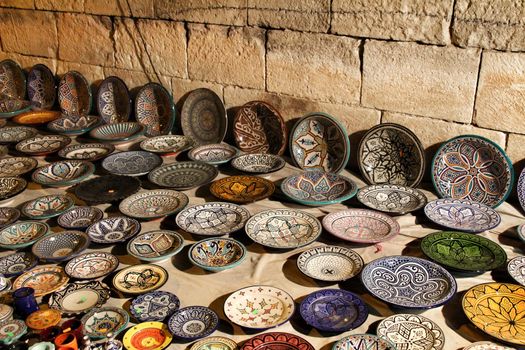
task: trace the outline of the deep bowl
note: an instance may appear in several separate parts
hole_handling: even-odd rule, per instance
[[[32,247],[32,253],[41,260],[53,262],[57,262],[69,260],[83,252],[90,245],[90,239],[84,232],[78,231],[63,231],[61,232],[49,234],[39,239]]]
[[[69,186],[80,182],[92,175],[95,171],[95,167],[93,163],[87,161],[75,160],[66,160],[51,163],[35,170],[32,175],[32,180],[36,183],[52,187],[60,187]]]
[[[62,227],[69,229],[84,229],[96,222],[102,219],[103,215],[103,211],[95,207],[87,206],[78,206],[69,209],[60,215],[57,219],[58,224]]]
[[[230,238],[207,238],[196,243],[188,250],[188,256],[191,262],[195,265],[206,270],[213,271],[220,271],[234,267],[240,264],[244,259],[246,255],[246,249],[242,243]]]
[[[110,333],[115,336],[123,330],[124,330],[129,321],[129,316],[127,312],[121,308],[106,306],[108,307],[97,308],[93,309],[83,316],[81,320],[83,327],[84,334],[88,336],[92,339],[100,339],[108,337]]]
[[[92,240],[97,243],[112,244],[125,241],[138,233],[141,229],[141,225],[137,220],[123,216],[118,216],[116,217],[112,217],[101,220],[93,224],[87,228],[86,232]]]
[[[58,154],[60,157],[73,160],[82,160],[95,161],[100,159],[110,154],[115,150],[114,146],[110,144],[98,143],[88,143],[86,144],[81,144],[69,145],[60,150]]]
[[[50,229],[49,225],[43,222],[35,221],[20,221],[5,227],[0,230],[0,246],[7,249],[16,249],[29,246],[48,233]]]
[[[159,261],[164,260],[176,254],[182,250],[184,243],[183,237],[175,231],[163,230],[156,230],[142,233],[130,240],[127,245],[127,252],[131,255],[143,261]]]

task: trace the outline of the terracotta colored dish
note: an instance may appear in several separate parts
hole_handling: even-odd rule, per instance
[[[16,123],[24,125],[44,124],[57,119],[61,116],[61,112],[55,111],[43,110],[38,111],[31,111],[17,115],[12,120]]]

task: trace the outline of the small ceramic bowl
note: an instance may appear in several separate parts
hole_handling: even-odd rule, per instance
[[[37,221],[21,221],[7,226],[0,230],[0,247],[7,249],[16,249],[29,246],[45,235],[50,231],[50,227],[46,223]]]
[[[96,222],[102,219],[103,215],[103,211],[95,207],[87,206],[77,206],[69,209],[60,215],[57,219],[58,224],[62,227],[68,229],[84,229]]]
[[[144,126],[138,123],[134,122],[118,122],[120,123],[107,124],[99,126],[95,128],[90,131],[90,136],[95,139],[99,140],[103,142],[109,142],[117,144],[120,143],[125,143],[133,140],[143,135],[145,131]]]
[[[238,152],[236,148],[229,145],[225,143],[220,143],[218,144],[210,144],[202,145],[192,149],[188,152],[188,156],[191,160],[196,161],[201,161],[212,165],[216,165],[226,163],[236,156]]]
[[[34,128],[25,126],[7,126],[9,127],[4,127],[0,129],[0,143],[2,144],[13,143],[17,143],[26,139],[31,138],[37,135],[38,131]]]
[[[131,195],[138,191],[140,189],[141,183],[138,179],[130,176],[112,175],[105,175],[88,180],[76,185],[75,188],[75,195],[82,200],[89,203],[109,203],[118,201]]]
[[[324,281],[331,282],[345,281],[359,274],[364,266],[364,262],[361,256],[353,250],[345,247],[337,246],[319,246],[305,251],[298,256],[297,261],[297,267],[302,273],[311,278]]]
[[[84,334],[88,336],[92,339],[99,339],[106,338],[110,333],[115,336],[123,330],[124,330],[129,321],[129,316],[127,312],[121,308],[111,307],[107,307],[97,308],[93,309],[83,316],[81,320],[83,327]]]
[[[59,134],[68,135],[80,135],[85,133],[91,130],[96,127],[100,123],[101,119],[99,116],[91,115],[79,115],[67,116],[67,115],[52,121],[47,124],[47,128],[52,132]]]
[[[191,348],[188,350],[206,350],[215,347],[217,347],[222,350],[237,350],[239,349],[236,342],[228,338],[224,337],[216,336],[211,337],[207,337],[192,344]],[[309,349],[304,349],[307,350]]]
[[[137,220],[123,216],[119,216],[115,217],[111,217],[98,221],[87,228],[86,232],[93,242],[105,244],[112,244],[125,241],[137,234],[141,230],[141,225]]]
[[[95,251],[97,252],[92,252],[84,253],[68,261],[65,267],[66,274],[73,278],[80,279],[95,279],[106,275],[114,271],[119,265],[119,261],[117,257],[110,253]]]
[[[131,111],[131,100],[128,88],[127,87],[123,80],[115,76],[109,76],[101,82],[97,92],[96,103],[98,113],[106,124],[111,124],[119,122],[126,122],[129,118]]]
[[[61,232],[49,234],[39,239],[32,247],[32,253],[41,260],[52,262],[57,262],[69,260],[83,252],[90,245],[90,239],[84,232],[78,231],[63,231]]]
[[[18,115],[13,118],[13,121],[18,124],[25,125],[36,125],[45,124],[61,117],[61,113],[57,111],[39,110],[41,111],[29,111]]]
[[[171,316],[168,322],[168,326],[171,333],[178,338],[189,340],[193,340],[205,337],[213,333],[218,326],[219,319],[216,313],[209,308],[202,306],[190,306],[178,310]]]
[[[63,113],[70,115],[87,115],[91,109],[92,97],[90,86],[86,78],[80,73],[76,71],[69,71],[64,74],[60,80],[58,88],[58,102]]]
[[[22,178],[16,177],[4,177],[0,179],[0,201],[2,201],[13,197],[22,192],[27,186],[27,181]]]
[[[234,267],[240,264],[244,259],[246,255],[246,249],[242,243],[230,238],[207,238],[196,243],[188,250],[188,256],[191,262],[196,266],[209,271],[220,271]]]
[[[0,228],[2,228],[11,224],[17,221],[21,214],[20,210],[16,208],[12,207],[0,207]]]
[[[29,100],[31,100],[32,108],[36,110],[47,110],[52,108],[56,100],[57,94],[55,76],[47,66],[43,64],[36,64],[30,69],[27,79],[27,87]]]
[[[53,153],[58,151],[68,145],[72,141],[69,137],[61,135],[44,135],[42,136],[36,136],[22,141],[17,143],[15,147],[17,151],[25,153],[32,156],[45,155]]]
[[[32,254],[28,252],[16,252],[14,253],[0,258],[0,273],[6,277],[18,276],[28,270],[32,269],[38,263],[38,259]]]
[[[163,230],[156,230],[143,233],[140,234],[129,241],[127,245],[127,252],[131,255],[141,260],[153,262],[167,259],[175,255],[182,250],[184,243],[183,237],[175,231]]]
[[[38,162],[36,159],[28,157],[9,157],[7,158],[0,159],[0,177],[20,176],[32,170],[37,166]]]
[[[80,160],[95,161],[105,157],[110,154],[115,150],[114,146],[110,144],[98,143],[89,143],[85,144],[81,144],[69,145],[60,150],[58,153],[59,156],[66,159],[76,160]]]
[[[187,136],[177,135],[162,135],[160,136],[152,137],[145,140],[140,143],[140,148],[146,151],[154,153],[171,154],[177,154],[192,148],[194,144],[193,140]]]
[[[125,152],[114,153],[107,157],[102,162],[102,167],[109,172],[116,175],[139,176],[147,174],[152,170],[162,164],[162,160],[158,155],[144,151],[123,151]]]
[[[261,153],[257,154],[246,154],[240,155],[232,159],[231,162],[232,167],[240,171],[248,173],[261,174],[271,173],[279,170],[283,168],[286,164],[285,160],[281,156],[270,154]]]
[[[31,108],[31,102],[26,100],[18,99],[0,99],[0,118],[11,118],[19,115],[30,110]]]
[[[32,175],[33,182],[43,185],[53,187],[61,187],[70,186],[84,180],[93,174],[95,170],[95,167],[93,163],[87,161],[75,160],[65,160],[51,163],[42,167],[37,168]]]
[[[180,299],[175,295],[165,291],[154,291],[136,297],[132,301],[130,307],[130,312],[135,319],[142,322],[149,321],[163,321],[174,313],[180,306]]]

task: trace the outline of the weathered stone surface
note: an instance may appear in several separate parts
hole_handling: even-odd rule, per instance
[[[267,68],[267,89],[272,92],[282,93],[300,97],[308,98],[335,103],[355,104],[359,103],[359,99],[361,79],[359,53],[359,41],[354,39],[323,34],[314,34],[285,31],[270,31],[268,35]]]
[[[501,50],[520,51],[525,50],[525,2],[520,0],[493,1],[489,0],[457,0],[454,9],[454,22],[452,30],[452,39],[455,44],[466,47],[471,46]]]
[[[253,88],[264,88],[265,80],[265,44],[264,31],[256,28],[241,28],[217,26],[191,25],[189,27],[188,64],[189,76],[191,80],[197,80],[208,81]]]
[[[88,81],[92,87],[98,86],[100,82],[105,78],[104,74],[103,67],[99,66],[78,63],[59,61],[57,67],[56,75],[62,75],[72,70],[77,71],[83,75]],[[96,91],[92,88],[93,97]]]
[[[0,0],[0,7],[12,7],[16,8],[33,9],[35,8],[34,0]]]
[[[164,86],[168,91],[171,91],[171,77],[161,76],[157,77],[157,76],[151,73],[146,73],[138,71],[134,71],[116,68],[104,68],[104,72],[106,77],[111,76],[116,76],[122,79],[126,84],[130,90],[134,90],[136,91],[145,84],[151,82],[157,82]]]
[[[336,33],[362,37],[399,40],[404,41],[417,41],[435,44],[446,44],[450,42],[449,28],[452,14],[452,0],[423,1],[417,0],[392,1],[376,0],[333,0],[332,7],[332,21],[331,30]]]
[[[149,18],[154,17],[154,0],[85,0],[84,8],[85,12],[93,14],[113,16],[122,16],[145,17]]]
[[[521,133],[525,133],[525,125],[524,121],[525,111],[525,53],[508,53],[484,52],[482,61],[477,95],[475,109],[475,121],[478,126],[499,130]]]
[[[173,98],[176,103],[181,101],[182,97],[188,93],[199,88],[205,88],[209,89],[213,91],[223,100],[223,86],[218,84],[200,81],[194,81],[186,79],[174,78],[172,80],[172,92]]]
[[[26,10],[4,9],[0,9],[0,29],[2,45],[4,51],[46,57],[56,58],[58,45],[55,14],[49,12]]]
[[[192,22],[229,25],[246,25],[246,0],[179,0],[175,1],[171,0],[155,0],[155,8],[156,16],[169,19]]]
[[[17,55],[13,58],[24,70],[29,71],[35,64],[43,64],[47,66],[53,73],[56,73],[58,62],[56,59],[45,58],[32,56],[21,55]]]
[[[84,0],[35,0],[35,5],[37,9],[49,10],[52,11],[75,12],[84,12]]]
[[[330,0],[307,0],[299,1],[277,0],[248,0],[248,24],[255,26],[299,30],[299,31],[322,32],[327,32],[329,27],[330,17]]]
[[[95,65],[107,65],[112,66],[114,63],[113,46],[113,42],[111,38],[112,23],[109,17],[104,17],[78,14],[60,13],[58,19],[59,53],[59,58],[66,61],[83,63]]]
[[[367,41],[365,45],[364,54],[362,97],[361,102],[365,106],[386,110],[426,116],[439,119],[469,123],[472,118],[473,108],[480,57],[480,51],[475,49],[460,49],[452,47],[440,47],[398,42]]]

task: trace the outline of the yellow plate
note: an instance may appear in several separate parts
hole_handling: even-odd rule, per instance
[[[144,322],[133,327],[126,332],[123,338],[123,344],[127,350],[159,350],[163,349],[169,345],[172,339],[172,336],[169,331],[167,326],[161,322]]]
[[[153,264],[140,264],[138,265],[133,265],[125,268],[117,272],[113,279],[113,284],[116,289],[124,293],[131,294],[141,294],[152,291],[161,287],[165,284],[168,278],[168,272],[163,267]]]
[[[60,322],[61,318],[61,312],[57,310],[53,309],[41,309],[32,313],[27,317],[25,321],[27,326],[35,330],[42,330],[50,327],[55,326]]]

